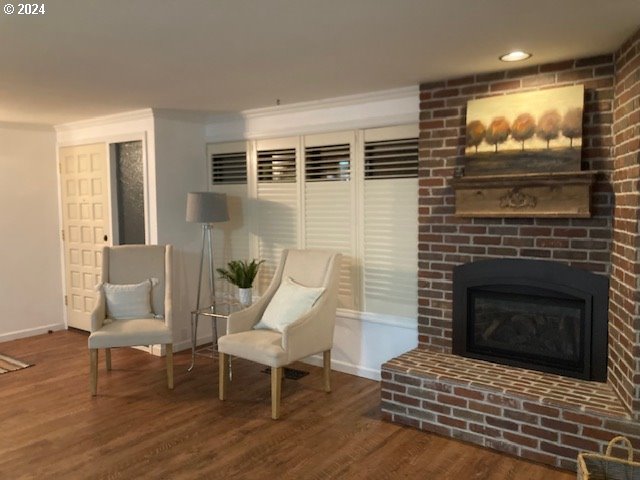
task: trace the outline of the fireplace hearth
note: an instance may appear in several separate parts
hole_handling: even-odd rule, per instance
[[[608,278],[555,262],[517,259],[496,259],[464,264],[453,270],[453,354],[588,380],[605,382],[607,373],[607,340]]]

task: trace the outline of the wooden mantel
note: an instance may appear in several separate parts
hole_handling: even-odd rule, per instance
[[[552,217],[557,218],[590,217],[591,189],[597,172],[589,171],[570,171],[572,172],[500,174],[502,175],[455,177],[450,181],[455,191],[455,215],[461,217]]]

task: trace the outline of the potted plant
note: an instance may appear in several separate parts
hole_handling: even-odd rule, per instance
[[[251,304],[252,296],[252,285],[260,266],[265,260],[257,261],[254,258],[250,261],[240,260],[233,260],[229,262],[226,269],[218,267],[217,271],[220,277],[237,286],[239,290],[239,296],[240,302],[243,306],[247,306]]]

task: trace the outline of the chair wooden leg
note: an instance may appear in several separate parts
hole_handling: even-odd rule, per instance
[[[90,349],[90,387],[92,396],[97,396],[97,388],[98,366],[98,349]]]
[[[229,370],[229,357],[227,354],[220,352],[219,355],[219,398],[221,401],[225,400],[227,390],[228,386]]]
[[[271,397],[272,415],[272,419],[276,420],[280,417],[281,395],[282,380],[283,368],[281,367],[275,368],[271,366]]]
[[[331,384],[330,380],[331,368],[331,349],[323,352],[323,371],[324,389],[326,393],[331,392]]]
[[[112,367],[111,358],[111,349],[106,347],[105,352],[106,371],[111,371]]]
[[[166,361],[167,375],[167,379],[168,389],[174,389],[173,360],[173,344],[166,344]]]

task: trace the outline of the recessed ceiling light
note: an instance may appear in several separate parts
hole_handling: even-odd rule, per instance
[[[506,62],[512,62],[525,60],[531,57],[532,54],[522,51],[513,51],[503,55],[499,57],[500,60]]]

